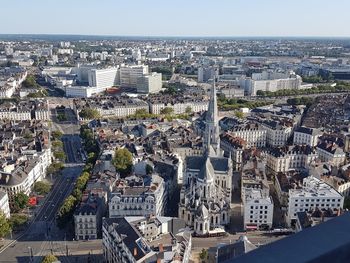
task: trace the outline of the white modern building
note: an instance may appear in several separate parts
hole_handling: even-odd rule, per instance
[[[144,76],[149,74],[149,70],[148,65],[139,65],[125,66],[125,65],[120,67],[120,85],[123,87],[131,87],[136,88],[140,78],[143,78]]]
[[[97,87],[83,86],[66,86],[65,89],[66,97],[78,97],[87,98],[91,97],[96,94],[97,94],[99,89],[95,88]]]
[[[91,87],[95,87],[97,88],[96,92],[102,92],[109,88],[110,88],[119,84],[119,68],[115,67],[111,68],[99,69],[92,69],[89,71],[88,78],[89,86]]]
[[[334,211],[343,208],[344,198],[341,194],[329,185],[324,182],[323,181],[312,176],[309,176],[303,180],[302,188],[298,189],[289,189],[289,197],[287,218],[287,222],[290,226],[297,218],[297,212],[309,211],[318,208],[322,210],[332,209]]]
[[[262,91],[267,91],[274,92],[279,90],[288,89],[300,89],[302,81],[302,78],[293,72],[289,73],[284,73],[265,71],[261,73],[253,73],[251,78],[243,77],[239,81],[240,86],[244,88],[246,95],[253,96],[257,95],[257,91],[261,90]]]
[[[249,188],[245,190],[245,196],[243,201],[244,211],[244,228],[247,230],[255,230],[268,228],[272,228],[273,218],[273,213],[274,205],[271,197],[267,195],[262,189],[257,189]]]
[[[189,109],[193,112],[202,112],[207,110],[209,102],[206,100],[199,100],[191,99],[189,100],[180,100],[171,102],[165,101],[167,100],[161,101],[162,100],[156,101],[151,101],[149,102],[150,108],[150,112],[154,114],[160,114],[163,109],[165,108],[169,108],[173,109],[173,113],[176,114],[180,114],[184,113]]]
[[[148,94],[151,93],[156,93],[162,90],[162,74],[160,73],[153,72],[138,79],[137,84],[137,92],[140,93]]]

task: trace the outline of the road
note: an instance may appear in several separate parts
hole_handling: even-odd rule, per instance
[[[67,157],[66,162],[69,163],[83,163],[82,153],[81,151],[82,149],[81,138],[76,134],[72,135],[63,135],[62,138],[64,150],[66,154]]]
[[[64,232],[58,229],[55,224],[55,217],[58,209],[63,201],[70,193],[74,185],[73,183],[80,174],[83,168],[78,166],[76,167],[70,167],[63,170],[62,174],[56,181],[53,186],[52,190],[47,197],[43,204],[39,209],[35,218],[23,235],[0,254],[0,262],[5,263],[9,262],[29,263],[27,262],[40,262],[40,257],[50,252],[50,241],[64,242]],[[31,261],[30,254],[31,252],[33,256],[33,260]]]

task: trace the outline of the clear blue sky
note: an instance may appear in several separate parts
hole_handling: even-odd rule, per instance
[[[345,0],[0,0],[0,33],[5,34],[17,33],[38,34],[126,35],[159,36],[341,36],[350,37],[350,0]]]

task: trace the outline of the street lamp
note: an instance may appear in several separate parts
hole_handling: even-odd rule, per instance
[[[33,260],[33,250],[30,246],[28,247],[30,258],[30,262],[34,261]]]

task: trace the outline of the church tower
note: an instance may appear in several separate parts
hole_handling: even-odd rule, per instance
[[[216,88],[215,79],[214,77],[213,84],[210,94],[210,99],[205,121],[206,125],[204,137],[204,142],[203,142],[205,153],[211,156],[220,156],[220,142],[219,131],[218,114],[217,101]]]

